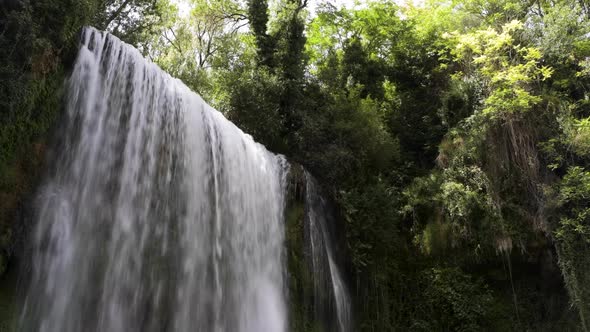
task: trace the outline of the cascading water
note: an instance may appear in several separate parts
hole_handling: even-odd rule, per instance
[[[61,332],[126,331],[284,331],[287,325],[283,261],[283,216],[287,163],[252,140],[185,86],[142,58],[139,52],[110,35],[88,27],[83,33],[81,49],[68,85],[67,113],[55,169],[38,197],[38,220],[32,235],[31,278],[20,322],[20,330]]]
[[[314,285],[314,306],[319,320],[328,322],[327,329],[347,332],[352,329],[350,299],[341,274],[335,260],[331,233],[328,228],[331,217],[330,210],[325,199],[319,192],[317,183],[310,174],[305,171],[306,189],[306,217],[307,241],[309,246]],[[331,321],[336,321],[336,326],[329,325]]]
[[[115,37],[87,27],[83,32],[80,51],[72,74],[68,82],[67,109],[53,169],[37,197],[37,221],[32,233],[30,274],[19,326],[22,331],[62,332],[125,331],[281,332],[287,329],[285,265],[283,260],[286,178],[290,167],[283,157],[272,154],[206,104],[183,84],[143,59],[138,51]],[[348,296],[335,263],[323,213],[324,204],[311,177],[306,175],[308,189],[306,202],[316,290],[328,285],[331,301],[317,300],[329,312],[335,302],[339,331],[350,331],[350,310]]]

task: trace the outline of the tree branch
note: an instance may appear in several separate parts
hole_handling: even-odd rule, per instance
[[[178,46],[173,40],[171,40],[167,35],[167,31],[169,30],[165,30],[163,35],[166,40],[176,49],[181,53],[183,53],[183,51],[179,44]],[[172,28],[168,29],[171,31],[175,39],[176,41],[177,39],[177,38]]]
[[[302,0],[304,1],[299,3],[301,4],[296,8],[295,13],[297,14],[303,9],[306,7],[307,7],[308,1],[309,0]]]
[[[113,21],[118,17],[127,5],[132,1],[134,0],[126,0],[109,16],[104,24],[103,29],[106,29],[110,24]]]

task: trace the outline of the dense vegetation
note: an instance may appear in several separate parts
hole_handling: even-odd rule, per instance
[[[165,0],[14,0],[0,2],[0,241],[3,267],[11,256],[26,218],[22,208],[40,173],[49,131],[56,125],[61,108],[62,85],[76,53],[77,33],[84,24],[106,29],[135,46],[169,73],[179,78],[257,140],[301,164],[320,180],[338,207],[348,264],[347,273],[355,308],[355,331],[590,330],[590,7],[585,0],[440,0],[417,6],[386,1],[364,2],[348,9],[319,0],[313,10],[307,0],[190,0],[190,13]],[[311,328],[306,322],[295,321],[292,325],[306,331]]]

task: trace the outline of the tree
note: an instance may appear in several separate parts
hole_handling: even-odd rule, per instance
[[[193,90],[205,95],[211,93],[212,87],[209,77],[212,69],[224,66],[225,59],[232,53],[237,53],[239,48],[241,35],[243,34],[240,30],[247,24],[243,10],[236,1],[229,0],[221,1],[195,0],[190,2],[191,8],[190,14],[185,17],[173,17],[161,26],[160,32],[155,37],[147,46],[147,55],[169,73],[180,79]],[[223,60],[218,61],[220,53]]]
[[[169,4],[168,0],[96,0],[97,6],[96,15],[94,19],[98,29],[108,31],[112,33],[128,43],[138,46],[152,35],[158,33],[158,28],[169,13]]]

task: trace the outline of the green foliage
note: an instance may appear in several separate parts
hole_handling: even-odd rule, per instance
[[[587,272],[590,266],[590,173],[580,167],[571,167],[558,187],[557,202],[562,211],[554,232],[559,259],[559,263],[573,304],[577,307],[584,329],[588,328],[590,316],[590,290],[588,286],[590,282]]]
[[[426,301],[424,310],[426,319],[422,319],[418,314],[410,330],[417,331],[429,331],[433,330],[450,331],[479,331],[487,329],[492,321],[492,313],[490,309],[493,303],[492,293],[482,280],[476,280],[456,268],[434,268],[423,272],[422,278],[426,287],[423,295]]]
[[[160,26],[165,20],[170,9],[168,0],[106,0],[102,1],[94,0],[84,0],[83,2],[94,3],[94,10],[93,23],[100,29],[108,31],[130,44],[140,46],[154,34],[158,33]],[[84,12],[89,14],[89,11]]]
[[[256,42],[258,58],[258,62],[269,67],[272,66],[273,59],[274,40],[267,34],[268,28],[269,13],[268,12],[268,4],[266,0],[249,0],[248,5],[248,17],[253,34],[256,38]]]
[[[143,44],[146,55],[173,76],[180,79],[193,90],[204,96],[210,97],[214,92],[211,76],[211,69],[219,70],[228,67],[227,59],[232,57],[242,45],[239,29],[244,25],[244,17],[243,9],[237,4],[230,0],[212,2],[205,0],[193,0],[188,3],[192,6],[189,15],[177,17],[176,8],[170,5],[161,13],[162,22],[154,28],[157,32]]]
[[[568,135],[568,141],[571,142],[573,151],[578,155],[586,157],[590,155],[590,118],[585,118],[578,120],[573,118],[573,125],[571,129],[565,134]]]
[[[277,77],[264,69],[260,69],[255,72],[243,74],[238,81],[233,82],[229,91],[231,96],[229,102],[229,109],[227,113],[230,120],[240,124],[241,128],[255,137],[259,141],[265,144],[269,149],[277,151],[284,151],[286,143],[280,139],[281,135],[282,119],[277,106],[276,102],[280,97],[281,91],[283,87]]]
[[[325,98],[322,104],[306,113],[303,118],[303,126],[298,133],[302,138],[300,147],[301,151],[301,157],[312,170],[327,170],[321,173],[325,182],[336,185],[341,180],[343,184],[354,185],[353,179],[348,180],[348,175],[352,173],[357,174],[360,179],[363,175],[368,176],[374,172],[385,172],[399,154],[397,143],[391,136],[383,121],[383,109],[379,103],[371,99],[361,99],[359,89],[347,95],[345,93],[335,94],[331,97],[324,93]],[[337,163],[340,167],[329,167]]]
[[[540,102],[542,98],[532,93],[530,85],[538,81],[543,81],[551,76],[553,70],[549,67],[540,65],[541,52],[533,47],[522,47],[516,38],[517,33],[523,29],[523,24],[518,21],[511,21],[503,26],[500,33],[491,28],[476,31],[472,33],[462,34],[455,33],[447,36],[455,46],[451,53],[467,62],[466,69],[471,71],[475,69],[486,79],[489,91],[483,112],[492,116],[501,116],[508,114],[527,111]]]
[[[397,202],[396,193],[383,182],[380,181],[374,184],[348,191],[341,191],[337,197],[342,208],[348,231],[346,235],[353,265],[360,271],[379,267],[379,275],[384,278],[388,276],[395,264],[396,257],[393,253],[400,250],[399,227],[396,221],[396,210]]]
[[[407,204],[404,211],[414,219],[414,243],[420,247],[423,252],[429,255],[440,256],[448,255],[454,250],[462,251],[464,259],[471,260],[479,260],[490,255],[494,255],[496,249],[505,250],[511,250],[512,225],[504,223],[500,210],[493,198],[493,191],[491,181],[485,173],[479,166],[455,162],[455,164],[447,167],[441,172],[422,178],[417,178],[412,185],[408,187],[404,193]]]

